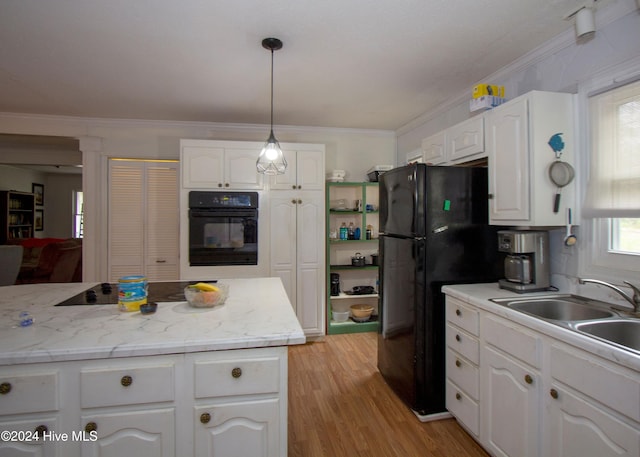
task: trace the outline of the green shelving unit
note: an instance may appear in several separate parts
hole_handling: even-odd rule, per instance
[[[357,285],[372,285],[377,291],[378,275],[378,266],[371,264],[370,254],[378,252],[378,234],[379,222],[378,213],[379,203],[378,182],[341,182],[339,183],[326,183],[326,231],[328,238],[326,245],[327,267],[326,277],[327,285],[327,334],[338,334],[377,331],[379,326],[378,318],[379,298],[377,294],[357,295],[349,295],[343,292]],[[374,313],[368,322],[356,322],[350,319],[345,322],[336,322],[332,320],[332,310],[349,311],[350,304],[365,303],[374,305]],[[343,221],[347,226],[351,222],[360,229],[360,239],[339,240],[339,227]],[[331,273],[339,273],[341,277],[341,292],[339,296],[331,296]],[[356,267],[351,265],[351,257],[357,253],[365,255],[367,262],[366,266]],[[366,228],[370,224],[373,228],[372,239],[366,239]],[[356,199],[361,201],[361,209],[357,210],[355,205]],[[373,205],[373,207],[367,211],[367,205]],[[337,203],[342,203],[339,209]]]

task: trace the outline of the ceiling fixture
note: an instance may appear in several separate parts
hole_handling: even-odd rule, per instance
[[[575,24],[576,34],[578,38],[585,38],[590,36],[595,33],[595,21],[594,12],[592,8],[584,7],[576,13],[576,20]]]
[[[275,137],[273,130],[273,54],[275,50],[281,49],[283,45],[280,39],[274,38],[265,38],[262,42],[262,46],[266,49],[271,51],[271,127],[270,134],[264,145],[256,163],[257,171],[262,174],[271,175],[284,174],[287,166],[287,163],[285,159],[279,143]]]
[[[595,4],[597,0],[595,0],[589,5],[585,4],[564,18],[566,20],[570,20],[575,17],[575,29],[576,37],[580,42],[585,41],[592,37],[595,33],[596,29],[595,24]]]

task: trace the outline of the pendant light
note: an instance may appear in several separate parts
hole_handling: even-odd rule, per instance
[[[282,48],[282,42],[276,38],[265,38],[262,42],[262,46],[266,49],[271,51],[271,127],[270,134],[264,145],[256,163],[257,171],[262,174],[273,175],[284,174],[287,166],[287,163],[285,159],[279,143],[275,137],[273,130],[273,52]]]

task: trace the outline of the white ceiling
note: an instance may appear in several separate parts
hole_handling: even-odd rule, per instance
[[[553,37],[573,27],[573,21],[564,18],[592,0],[94,0],[0,0],[0,112],[49,114],[84,117],[269,124],[270,52],[261,47],[263,37],[279,37],[285,45],[274,55],[275,103],[274,124],[289,125],[381,129],[394,130],[463,92],[484,78]],[[597,8],[617,0],[598,0]]]

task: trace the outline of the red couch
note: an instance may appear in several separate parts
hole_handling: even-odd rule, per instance
[[[18,240],[12,240],[11,244],[20,244],[24,248],[22,265],[16,284],[58,282],[82,282],[82,239],[71,238],[67,239],[49,238],[29,238]]]

